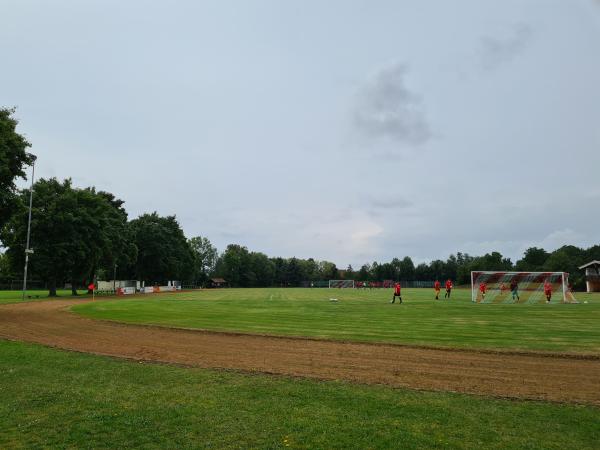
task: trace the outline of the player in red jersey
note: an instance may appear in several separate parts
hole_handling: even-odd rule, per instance
[[[485,299],[486,292],[487,290],[487,286],[485,282],[481,282],[479,286],[479,291],[481,294],[481,301],[483,302]]]
[[[445,294],[444,298],[446,298],[450,299],[451,291],[453,287],[452,281],[449,279],[448,279],[445,284],[446,293]]]
[[[439,294],[441,289],[441,285],[439,281],[437,279],[434,283],[434,287],[435,293],[436,294],[435,299],[438,300],[439,298]]]
[[[402,303],[401,291],[401,287],[400,282],[396,282],[394,286],[394,292],[392,301],[389,302],[391,303],[395,303],[395,300],[397,296],[399,298],[399,302]]]
[[[544,293],[546,297],[547,301],[547,303],[550,303],[552,295],[552,286],[550,282],[548,281],[547,280],[544,284]]]

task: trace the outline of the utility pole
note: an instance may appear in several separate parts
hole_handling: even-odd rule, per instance
[[[35,167],[35,162],[37,158],[34,154],[30,154],[32,161],[32,176],[31,183],[29,204],[28,223],[25,254],[24,276],[23,283],[22,299],[24,302],[26,293],[27,285],[27,279],[28,265],[29,255],[33,253],[33,250],[29,248],[30,242],[31,219],[32,213],[32,202],[34,181]]]

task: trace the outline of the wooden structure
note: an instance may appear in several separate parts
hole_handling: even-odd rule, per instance
[[[227,283],[225,279],[221,278],[211,278],[210,281],[210,286],[213,288],[219,288],[226,287],[227,285]]]
[[[579,267],[579,269],[585,269],[586,281],[587,292],[600,292],[600,261],[596,260],[590,262]]]

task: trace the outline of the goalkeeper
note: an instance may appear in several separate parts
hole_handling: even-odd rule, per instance
[[[552,295],[552,286],[550,282],[548,281],[547,280],[544,284],[544,292],[546,297],[547,303],[550,303]]]
[[[518,292],[518,284],[516,280],[514,278],[511,282],[510,287],[513,301],[514,301],[516,297],[517,301],[517,302],[521,300],[520,299]]]

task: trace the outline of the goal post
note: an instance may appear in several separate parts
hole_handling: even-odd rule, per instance
[[[329,288],[354,288],[355,284],[354,280],[329,280]]]
[[[546,290],[551,294],[550,303],[578,303],[569,287],[568,272],[518,272],[496,271],[471,271],[471,301],[475,303],[524,303],[528,304],[547,303]]]

